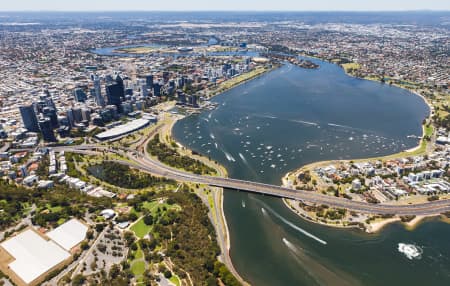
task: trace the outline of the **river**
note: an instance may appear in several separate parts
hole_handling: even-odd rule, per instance
[[[212,100],[220,104],[217,109],[188,117],[178,122],[173,129],[174,135],[182,144],[223,164],[228,170],[230,177],[276,184],[280,184],[282,175],[305,164],[320,160],[358,158],[390,154],[413,147],[419,143],[417,137],[422,136],[421,123],[430,111],[421,98],[403,89],[347,76],[339,66],[316,60],[312,60],[320,65],[319,69],[309,70],[287,65],[217,96]],[[241,192],[225,190],[224,209],[230,232],[231,246],[230,254],[234,265],[243,278],[255,285],[450,285],[450,226],[433,219],[418,226],[414,231],[407,231],[399,224],[391,224],[378,234],[367,234],[361,231],[337,229],[311,223],[300,218],[285,207],[280,199]],[[417,244],[423,251],[421,258],[410,260],[396,249],[400,242]]]

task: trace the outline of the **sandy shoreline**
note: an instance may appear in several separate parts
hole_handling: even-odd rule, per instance
[[[417,228],[425,219],[434,218],[438,218],[442,221],[450,224],[450,218],[445,218],[441,215],[425,216],[415,216],[412,220],[407,222],[403,222],[400,216],[393,217],[384,219],[378,219],[374,222],[369,223],[364,225],[364,228],[362,228],[358,225],[354,225],[334,224],[321,222],[314,219],[309,216],[305,211],[301,210],[300,212],[299,207],[292,206],[290,200],[282,199],[286,207],[301,218],[309,222],[317,224],[326,226],[331,228],[350,229],[358,229],[363,230],[367,233],[371,234],[375,234],[383,230],[387,226],[393,223],[401,223],[407,230],[411,231]]]
[[[371,223],[369,225],[366,229],[366,232],[369,233],[376,233],[380,231],[386,226],[392,223],[401,221],[402,220],[398,217],[394,217],[392,218],[386,219]]]

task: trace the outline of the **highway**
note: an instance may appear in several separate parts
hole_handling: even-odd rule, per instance
[[[340,197],[325,195],[315,192],[299,190],[295,190],[279,186],[235,179],[192,174],[181,170],[170,167],[158,161],[151,158],[144,153],[124,148],[116,149],[112,149],[106,146],[85,144],[87,145],[83,145],[66,147],[54,147],[54,151],[65,151],[85,154],[95,152],[113,152],[126,157],[130,160],[117,160],[117,162],[151,173],[155,175],[162,176],[182,182],[188,182],[197,183],[240,191],[243,191],[276,197],[292,199],[300,201],[325,205],[333,207],[342,208],[361,213],[373,214],[418,215],[436,215],[450,211],[450,200],[441,200],[417,204],[403,205],[372,204],[366,202],[354,201]]]

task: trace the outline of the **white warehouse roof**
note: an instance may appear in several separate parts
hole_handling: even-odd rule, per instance
[[[13,256],[15,260],[8,265],[26,284],[30,283],[49,270],[70,257],[71,255],[51,240],[47,241],[33,230],[29,229],[10,239],[2,243],[1,245],[9,254]]]
[[[128,134],[132,132],[136,131],[149,125],[151,120],[142,118],[140,119],[133,120],[125,124],[121,125],[118,126],[104,132],[97,134],[96,137],[97,138],[101,140],[104,140],[113,138]]]
[[[53,230],[48,232],[46,235],[59,245],[65,249],[69,251],[74,247],[80,243],[85,239],[88,228],[87,226],[75,219],[71,219]]]

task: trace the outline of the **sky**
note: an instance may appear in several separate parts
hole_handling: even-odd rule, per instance
[[[245,11],[267,11],[271,10],[286,11],[379,11],[387,10],[387,11],[410,10],[450,10],[450,0],[0,0],[2,2],[0,6],[0,11],[131,11],[200,11],[204,10],[209,11],[217,10],[234,11],[244,10]]]

